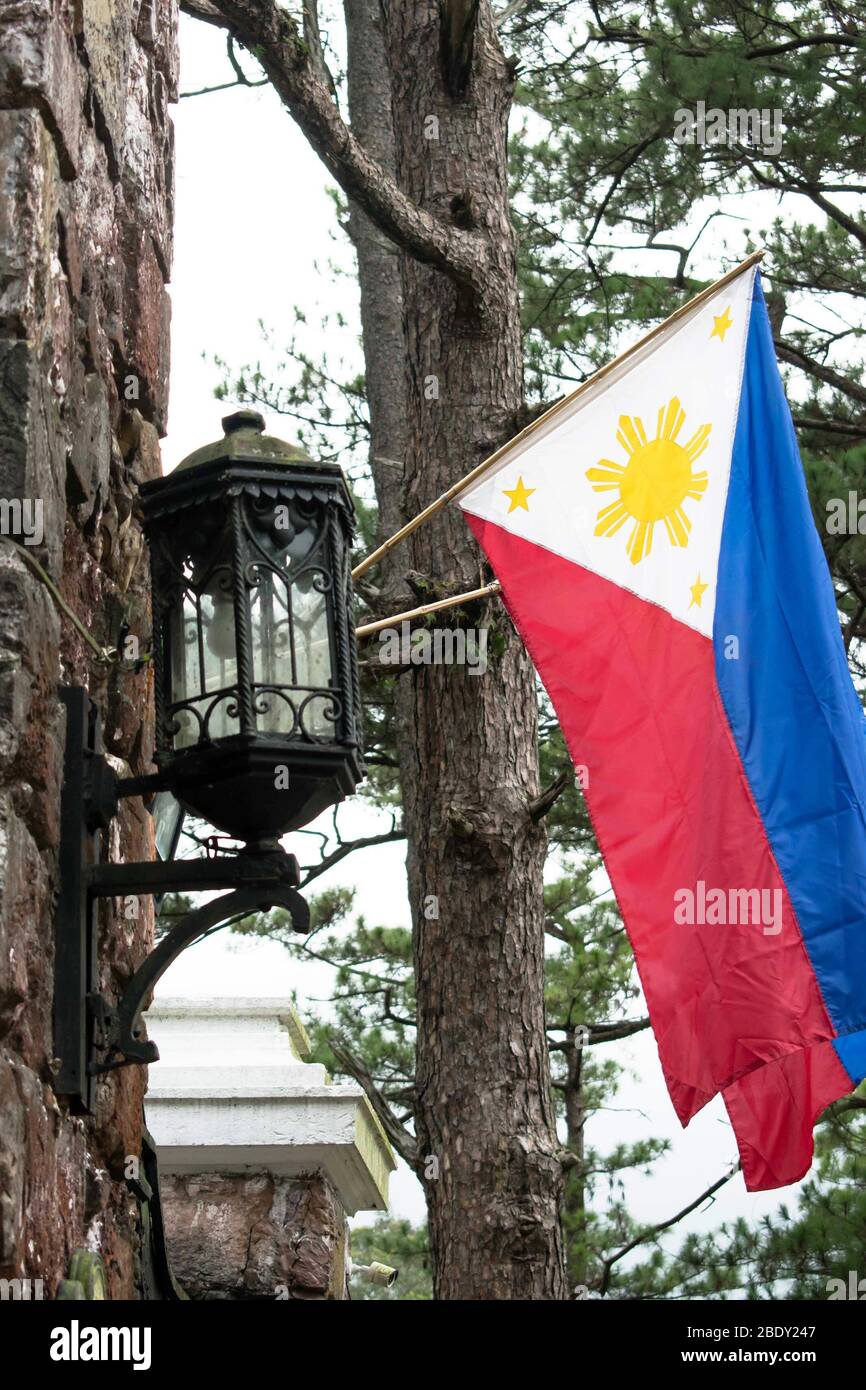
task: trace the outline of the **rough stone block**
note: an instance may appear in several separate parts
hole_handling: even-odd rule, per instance
[[[80,0],[81,26],[81,40],[86,53],[94,103],[98,116],[97,126],[107,150],[112,178],[118,181],[124,158],[126,139],[126,110],[128,91],[130,52],[132,39],[130,5],[122,0]]]
[[[86,509],[86,520],[98,504],[99,497],[107,492],[111,457],[111,428],[108,392],[102,377],[95,373],[89,373],[78,395],[75,427],[68,461],[67,484],[67,496],[70,504]]]
[[[265,1172],[240,1175],[205,1173],[192,1177],[168,1176],[160,1184],[169,1253],[174,1275],[193,1299],[299,1299],[328,1300],[345,1298],[345,1217],[325,1178],[286,1179]]]
[[[53,958],[52,923],[48,875],[38,848],[22,818],[14,796],[8,792],[0,795],[0,849],[3,855],[4,875],[0,895],[0,1034],[20,1052],[32,1048],[34,1061],[44,1062],[51,1046],[51,974]],[[31,1005],[25,1012],[22,1007],[28,999]]]
[[[178,14],[175,0],[141,0],[134,32],[138,41],[153,57],[156,68],[166,79],[168,100],[176,101],[178,96],[179,56],[177,37]]]
[[[33,107],[41,112],[54,139],[63,177],[70,180],[75,177],[82,120],[81,95],[84,79],[78,60],[72,28],[70,6],[63,0],[6,0],[0,11],[0,104],[8,108]]]
[[[162,475],[161,455],[159,445],[159,436],[155,427],[147,422],[143,422],[135,453],[132,458],[132,474],[134,481],[138,484],[155,479]]]
[[[50,314],[52,293],[51,270],[56,230],[53,224],[57,211],[54,149],[42,119],[35,111],[0,111],[0,328],[11,336],[26,336],[33,340],[42,339]]]
[[[122,329],[124,278],[117,220],[117,191],[111,180],[106,149],[91,129],[82,136],[79,178],[65,190],[70,216],[74,218],[81,261],[81,290],[76,303],[78,322],[85,338],[89,359],[86,369],[99,371],[109,385],[113,375],[114,363],[109,339],[113,335],[113,325],[117,325],[119,346],[123,356]]]
[[[124,245],[127,271],[127,287],[124,328],[125,332],[127,371],[133,379],[132,388],[137,394],[133,397],[142,412],[150,416],[161,434],[165,432],[167,413],[169,359],[170,301],[164,286],[162,272],[150,235],[134,224],[128,227]]]
[[[141,47],[134,45],[131,53],[124,157],[121,176],[125,203],[138,227],[149,229],[160,263],[163,279],[167,280],[172,254],[172,221],[173,129],[168,113],[168,92],[165,78]]]
[[[14,1066],[9,1059],[0,1054],[0,1271],[15,1278],[21,1241],[25,1177],[24,1156],[26,1127],[15,1078]]]
[[[57,398],[47,377],[47,362],[54,359],[51,352],[41,359],[27,340],[0,340],[0,498],[30,500],[41,504],[43,540],[36,550],[49,571],[56,575],[60,572],[66,509],[65,497],[66,453],[65,431],[60,419]]]
[[[52,706],[56,708],[55,687],[58,675],[59,621],[46,591],[26,568],[23,560],[8,547],[0,548],[0,780],[16,771],[31,785],[38,772],[38,763],[28,757],[31,723],[41,716],[41,759],[47,758],[50,750],[49,734],[55,722]],[[56,771],[42,780],[56,800]],[[55,825],[57,812],[55,807],[52,818]]]

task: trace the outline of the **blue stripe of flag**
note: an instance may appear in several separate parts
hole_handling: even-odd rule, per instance
[[[716,679],[752,792],[796,913],[812,965],[836,1032],[848,1034],[866,1026],[866,720],[849,674],[830,576],[810,508],[793,426],[779,373],[763,293],[756,275],[720,556],[714,635]],[[731,660],[728,635],[738,638],[738,657]]]

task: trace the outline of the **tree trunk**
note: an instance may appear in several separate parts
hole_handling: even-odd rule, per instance
[[[538,790],[536,689],[532,665],[505,615],[492,608],[476,617],[497,628],[487,675],[471,675],[465,667],[419,666],[412,678],[413,756],[402,765],[418,1001],[416,1124],[429,1209],[435,1295],[443,1299],[558,1299],[567,1296],[558,1210],[562,1189],[544,1030],[542,873],[546,838],[527,810]],[[473,42],[455,52],[443,35],[450,27],[436,0],[405,0],[386,5],[398,182],[421,208],[476,235],[488,256],[483,292],[476,294],[406,255],[402,257],[408,407],[403,514],[408,519],[513,434],[522,404],[521,336],[506,169],[506,127],[513,83],[485,0],[478,7]],[[411,549],[413,568],[453,591],[472,588],[481,580],[482,558],[459,511],[450,508],[416,533]]]
[[[348,225],[358,264],[366,387],[371,426],[370,459],[378,506],[379,539],[384,539],[398,529],[402,520],[400,508],[407,432],[400,254],[393,243],[352,200]],[[393,177],[395,160],[390,88],[379,0],[343,0],[347,38],[347,82],[349,111],[352,131],[381,166]],[[371,577],[377,587],[396,592],[401,585],[387,582],[395,567],[389,564]]]

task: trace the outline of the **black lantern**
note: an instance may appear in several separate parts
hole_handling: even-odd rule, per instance
[[[191,454],[170,476],[144,485],[141,492],[152,564],[157,733],[155,759],[165,782],[185,808],[237,839],[260,845],[303,825],[353,791],[364,773],[360,744],[360,709],[350,566],[353,508],[339,465],[316,462],[298,448],[264,434],[264,421],[256,411],[242,410],[222,420],[226,437]]]
[[[299,449],[264,435],[264,421],[253,411],[240,411],[224,420],[225,438],[192,454],[169,476],[140,490],[152,560],[153,659],[157,718],[156,773],[120,778],[103,752],[99,713],[82,688],[62,688],[66,733],[55,951],[54,1088],[79,1110],[93,1107],[95,1077],[118,1066],[155,1061],[159,1052],[145,1034],[141,1013],[156,983],[181,951],[219,927],[253,912],[281,907],[301,934],[311,926],[297,859],[278,844],[278,836],[302,826],[353,791],[364,773],[360,744],[360,705],[350,565],[353,507],[339,466],[315,462]],[[184,915],[137,968],[115,1005],[98,992],[98,899],[230,889]],[[108,863],[105,838],[123,798],[155,795],[159,859],[142,863]],[[173,859],[184,810],[198,815],[245,845],[192,860]]]

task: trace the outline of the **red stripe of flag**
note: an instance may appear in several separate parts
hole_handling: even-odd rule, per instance
[[[683,1125],[717,1092],[767,1062],[832,1038],[833,1032],[790,903],[752,797],[717,690],[712,642],[649,602],[575,564],[467,513],[466,518],[500,578],[504,599],[553,702],[573,761],[588,768],[587,802],[602,854],[633,946],[671,1098]],[[678,889],[696,890],[699,881],[710,887],[778,890],[782,896],[782,930],[777,936],[765,933],[761,924],[685,925],[673,921]]]

